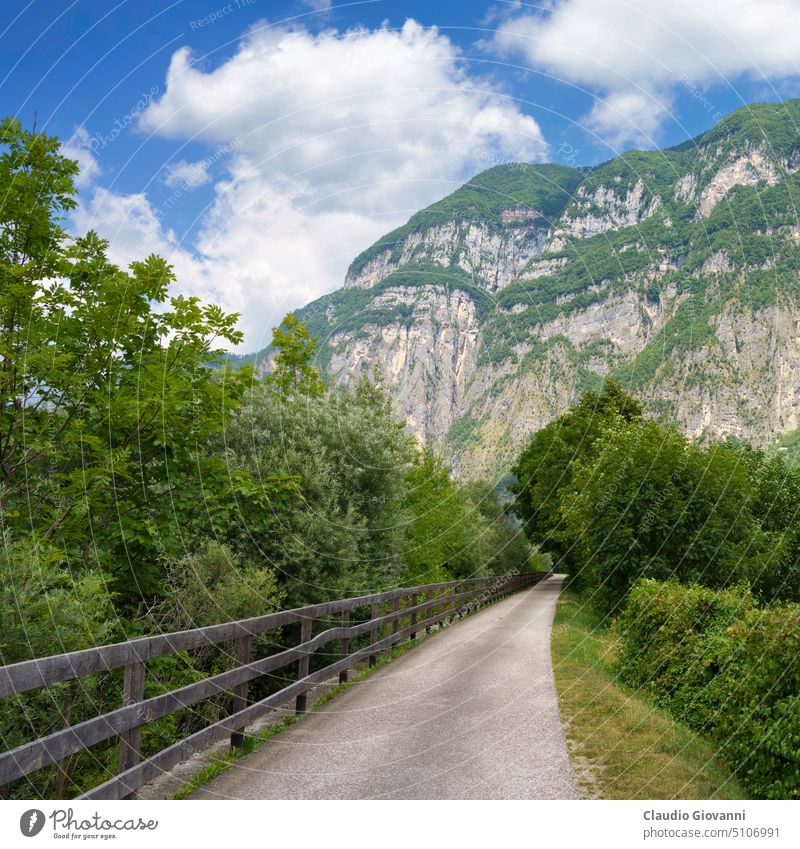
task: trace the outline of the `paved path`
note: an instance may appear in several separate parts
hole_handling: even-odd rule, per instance
[[[384,667],[274,738],[196,794],[194,798],[281,799],[552,799],[579,798],[575,778],[567,753],[553,681],[550,653],[550,627],[563,578],[556,576],[526,591],[521,592],[459,622]]]

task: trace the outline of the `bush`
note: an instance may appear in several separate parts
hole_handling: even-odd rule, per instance
[[[214,540],[202,540],[196,550],[166,565],[166,599],[147,614],[144,624],[146,633],[180,631],[269,614],[280,608],[282,597],[275,574],[270,568],[245,562],[229,547]],[[153,697],[231,668],[237,663],[231,641],[155,659],[148,663],[145,697]],[[142,742],[143,752],[151,754],[223,717],[230,707],[230,691],[223,691],[209,699],[147,724],[143,729]],[[253,659],[270,655],[282,644],[280,630],[260,634],[253,640],[251,654]],[[268,693],[272,680],[267,676],[250,683],[250,697],[257,700]]]
[[[79,650],[110,642],[121,636],[104,575],[93,570],[73,576],[58,551],[25,541],[10,541],[6,535],[0,542],[0,664],[10,664],[59,653]],[[107,675],[93,675],[0,700],[0,748],[9,750],[30,740],[58,731],[68,723],[75,724],[117,706],[108,700]],[[83,775],[103,762],[103,752],[94,752],[69,758],[60,780],[54,766],[3,787],[4,798],[26,798],[61,795],[77,773]]]
[[[752,489],[747,470],[736,451],[716,444],[704,449],[670,427],[662,426],[651,420],[617,421],[595,442],[593,456],[573,464],[573,486],[561,490],[562,536],[571,546],[588,584],[593,580],[604,589],[610,605],[621,602],[629,587],[641,576],[665,581],[674,576],[686,583],[698,582],[715,587],[729,586],[759,573],[760,555],[769,556],[770,547],[750,509]]]
[[[167,631],[189,629],[263,615],[279,609],[282,596],[278,589],[276,575],[271,569],[253,565],[242,565],[239,558],[226,546],[215,541],[205,541],[197,551],[172,562],[167,568],[167,582],[170,591],[167,601],[162,605],[156,618],[159,629]]]
[[[719,591],[698,586],[644,579],[634,585],[617,625],[622,641],[620,671],[627,683],[649,689],[657,702],[693,728],[709,733],[755,797],[777,799],[800,798],[800,665],[800,605],[790,604],[761,609],[746,586]]]
[[[298,499],[286,504],[269,503],[261,516],[240,523],[240,527],[228,535],[228,543],[249,562],[268,564],[275,571],[286,594],[285,603],[291,607],[364,593],[381,586],[397,586],[398,572],[395,554],[401,538],[401,504],[404,491],[405,468],[413,455],[412,443],[397,424],[379,388],[364,380],[354,389],[338,388],[316,398],[301,394],[282,397],[259,386],[248,393],[243,406],[226,433],[224,450],[228,467],[245,473],[260,482],[266,474],[290,477],[297,481]]]
[[[59,553],[44,546],[0,537],[0,663],[6,665],[52,654],[78,650],[108,642],[114,633],[115,623],[111,596],[107,588],[107,577],[98,571],[82,571],[74,576]]]

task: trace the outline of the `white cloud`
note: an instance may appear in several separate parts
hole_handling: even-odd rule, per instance
[[[189,50],[178,50],[171,59],[164,96],[150,105],[140,120],[145,129],[180,140],[190,136],[218,144],[240,139],[239,152],[256,172],[274,180],[290,180],[305,187],[317,204],[380,211],[400,198],[412,207],[431,198],[431,179],[458,180],[478,167],[478,158],[489,153],[498,158],[539,159],[547,150],[537,123],[504,98],[486,81],[469,77],[461,68],[458,49],[435,28],[425,28],[409,20],[400,31],[355,29],[340,34],[332,29],[315,36],[304,29],[266,28],[251,33],[235,56],[214,71],[206,72],[193,65]]]
[[[70,138],[61,147],[61,154],[69,159],[77,160],[80,170],[76,180],[76,185],[80,188],[85,188],[92,184],[102,171],[92,151],[89,134],[84,127],[78,127]]]
[[[73,228],[81,234],[92,228],[110,241],[109,258],[122,267],[153,252],[160,255],[173,265],[177,276],[174,293],[192,294],[241,314],[240,326],[247,338],[242,350],[255,350],[269,343],[272,329],[288,311],[320,295],[320,281],[342,282],[346,268],[357,251],[383,234],[385,227],[380,223],[347,211],[331,211],[310,217],[294,207],[291,198],[274,193],[257,178],[237,184],[233,181],[220,187],[220,195],[195,242],[185,243],[173,230],[163,228],[163,214],[142,194],[121,194],[98,187],[72,215]],[[271,225],[268,234],[263,229],[266,220]]]
[[[169,187],[184,186],[190,189],[195,188],[210,182],[209,165],[208,159],[195,162],[189,162],[185,160],[180,160],[166,166],[162,178],[164,183]]]
[[[191,252],[181,245],[173,231],[163,229],[159,213],[143,193],[131,194],[120,194],[98,186],[90,194],[88,200],[80,204],[71,216],[73,228],[79,233],[84,233],[90,229],[95,230],[110,243],[109,256],[113,262],[125,268],[133,260],[140,260],[151,253],[161,254],[174,265],[179,278],[179,285],[184,285],[182,281],[193,280],[195,288],[204,281],[205,276],[201,265]]]
[[[315,35],[302,28],[263,27],[245,37],[237,53],[214,70],[200,69],[185,48],[172,55],[163,96],[149,105],[139,122],[148,132],[182,141],[190,139],[227,154],[218,167],[226,176],[214,182],[215,201],[201,217],[191,246],[161,229],[159,216],[145,197],[96,192],[82,214],[83,227],[93,222],[102,235],[111,234],[116,258],[140,256],[145,245],[166,255],[178,268],[182,286],[198,293],[213,294],[220,303],[241,312],[249,350],[269,340],[269,330],[287,311],[341,285],[348,262],[363,248],[423,206],[453,190],[472,174],[503,160],[544,160],[548,149],[537,123],[488,81],[470,76],[461,66],[459,50],[437,30],[408,21],[401,29],[328,31]],[[180,161],[166,170],[166,179],[177,186],[190,163]],[[216,153],[202,162],[217,162]],[[189,202],[178,196],[173,204]]]
[[[662,123],[670,113],[670,97],[664,93],[649,93],[632,89],[614,90],[602,98],[598,98],[591,110],[584,120],[585,126],[614,149],[619,149],[630,141],[645,147],[651,145],[657,136]]]
[[[800,4],[793,0],[674,0],[670,3],[657,0],[555,0],[540,11],[515,13],[500,23],[491,44],[503,54],[523,56],[531,65],[600,94],[600,100],[588,117],[587,124],[612,140],[653,138],[668,111],[677,81],[685,76],[693,85],[707,87],[745,75],[768,80],[796,74],[800,68]]]

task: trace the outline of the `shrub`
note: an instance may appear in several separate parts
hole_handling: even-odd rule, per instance
[[[698,586],[644,579],[633,586],[617,626],[622,639],[620,671],[627,683],[649,689],[657,702],[694,729],[709,732],[754,796],[773,799],[800,798],[800,647],[800,605],[790,604],[761,609],[746,586],[718,591]]]
[[[84,649],[112,641],[121,636],[103,574],[93,570],[73,576],[59,551],[26,541],[11,541],[7,535],[0,538],[0,664],[11,664],[49,655]],[[107,675],[92,675],[84,678],[26,692],[0,701],[0,749],[9,750],[28,741],[57,731],[69,723],[74,724],[118,705],[108,701]],[[76,773],[84,774],[102,762],[103,754],[95,750],[85,756],[78,755],[68,759],[61,777],[53,766],[3,788],[4,798],[29,798],[46,795],[63,795],[64,786],[69,786]]]
[[[157,620],[162,630],[183,630],[263,615],[279,609],[281,598],[275,574],[270,568],[248,564],[243,566],[236,554],[226,546],[215,541],[205,541],[198,550],[170,563],[167,568],[168,600],[161,606]]]

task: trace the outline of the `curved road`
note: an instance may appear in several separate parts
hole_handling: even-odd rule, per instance
[[[578,799],[575,776],[567,754],[554,687],[550,654],[550,628],[563,577],[557,576],[471,615],[390,663],[272,739],[195,794],[193,798],[278,799]]]

